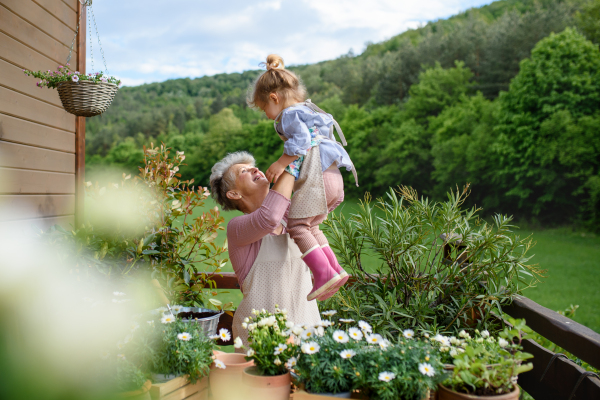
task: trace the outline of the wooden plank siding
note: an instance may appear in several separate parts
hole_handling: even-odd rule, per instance
[[[25,75],[22,70],[56,70],[59,65],[65,65],[81,11],[82,23],[72,54],[71,69],[85,73],[85,11],[77,0],[0,0],[0,224],[2,228],[19,230],[46,229],[55,223],[69,229],[79,217],[76,212],[82,213],[83,196],[85,140],[85,119],[65,112],[55,89],[39,89],[36,85],[36,79]]]

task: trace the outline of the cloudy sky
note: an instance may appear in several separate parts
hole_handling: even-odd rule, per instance
[[[103,0],[92,3],[110,74],[119,77],[127,86],[182,77],[197,77],[225,72],[238,72],[253,69],[270,53],[279,53],[288,65],[312,63],[338,57],[352,49],[357,55],[364,50],[366,41],[378,42],[429,21],[447,17],[470,8],[488,4],[490,0],[227,0],[216,1],[195,0]],[[94,33],[94,70],[102,69],[101,58]],[[91,68],[88,48],[88,73]]]

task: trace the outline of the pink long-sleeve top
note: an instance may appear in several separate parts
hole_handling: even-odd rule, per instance
[[[233,218],[227,225],[227,234],[229,253],[229,257],[241,288],[245,278],[249,272],[258,255],[263,237],[273,232],[283,220],[287,222],[287,215],[291,201],[276,191],[270,190],[260,208],[251,213]],[[282,233],[286,232],[284,227]]]

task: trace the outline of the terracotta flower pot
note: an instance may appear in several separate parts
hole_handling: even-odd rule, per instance
[[[148,379],[141,388],[137,390],[133,391],[119,393],[118,397],[119,399],[136,400],[150,400],[151,398],[149,391],[153,383]]]
[[[281,375],[271,376],[265,376],[257,375],[256,367],[253,366],[245,369],[243,372],[242,380],[246,395],[244,399],[259,400],[289,400],[291,379],[289,372]]]
[[[511,393],[493,396],[480,396],[472,395],[456,392],[446,387],[439,383],[437,392],[438,400],[518,400],[520,392],[518,385]]]
[[[215,352],[215,358],[221,361],[225,364],[226,368],[222,369],[218,368],[213,364],[210,371],[209,378],[211,392],[214,399],[225,400],[245,399],[245,389],[242,384],[242,377],[244,369],[254,365],[253,361],[245,361],[245,355],[238,353],[233,353]]]

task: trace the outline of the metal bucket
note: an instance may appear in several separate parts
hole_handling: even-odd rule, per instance
[[[205,334],[209,337],[217,334],[217,328],[220,316],[224,314],[224,311],[218,311],[204,308],[192,307],[180,307],[177,311],[173,310],[174,314],[176,315],[180,313],[190,312],[197,313],[214,313],[214,315],[207,317],[199,319],[182,319],[182,321],[187,323],[194,324],[198,324],[203,330]],[[163,314],[169,314],[168,311]]]

